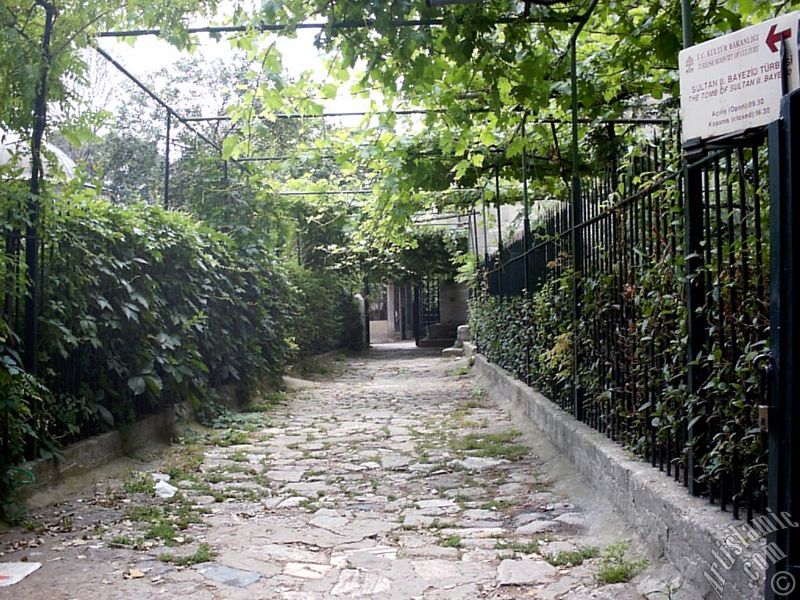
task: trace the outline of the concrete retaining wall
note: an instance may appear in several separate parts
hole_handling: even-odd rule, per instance
[[[479,382],[494,401],[508,405],[534,422],[560,452],[572,462],[581,474],[636,530],[654,558],[668,560],[683,574],[688,584],[701,591],[706,598],[763,598],[763,580],[752,586],[743,565],[764,543],[752,544],[728,570],[719,565],[717,573],[726,581],[720,597],[703,574],[719,563],[718,543],[730,535],[727,529],[738,521],[703,500],[689,496],[685,488],[648,464],[641,461],[598,432],[575,419],[556,405],[480,355],[475,354],[475,371]],[[474,354],[474,346],[465,343],[467,354]]]
[[[52,459],[46,460],[41,459],[27,463],[23,466],[30,470],[36,478],[35,483],[24,490],[30,494],[40,487],[55,483],[68,477],[83,473],[109,463],[127,453],[156,441],[168,442],[175,435],[175,413],[170,409],[160,414],[147,417],[119,431],[112,431],[72,444],[63,450],[64,461]]]

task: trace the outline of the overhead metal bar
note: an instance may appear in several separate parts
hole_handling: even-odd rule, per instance
[[[166,112],[166,141],[164,165],[163,203],[165,209],[169,208],[170,176],[170,157],[171,135],[171,124],[172,112],[168,109]]]
[[[304,190],[306,191],[286,191],[276,192],[272,195],[283,196],[298,196],[321,195],[338,195],[361,194],[369,194],[373,193],[373,190],[365,189],[356,189],[352,190],[319,191]]]
[[[286,155],[284,156],[270,156],[242,157],[238,159],[241,162],[278,162],[290,160],[297,160],[297,155]],[[315,150],[310,149],[298,151],[300,155],[307,154],[309,158],[316,160],[333,160],[341,157],[341,155],[329,154],[314,155]],[[411,152],[407,156],[415,157],[456,158],[451,155],[446,155],[440,152],[430,151],[423,151],[421,152]],[[491,147],[486,150],[492,153],[500,153],[505,152],[506,148]],[[543,160],[549,160],[549,157],[534,157]],[[366,158],[363,160],[370,160]]]
[[[451,219],[460,219],[468,216],[468,214],[441,214],[439,215],[431,215],[426,218],[414,219],[414,223],[426,223],[443,221]]]
[[[299,30],[340,30],[373,28],[378,22],[374,19],[356,19],[337,22],[322,22],[287,24],[272,24],[262,23],[247,25],[210,25],[185,29],[187,34],[212,34],[241,33],[250,31],[263,32],[291,32]],[[579,22],[575,15],[558,15],[553,17],[526,18],[517,16],[501,17],[495,19],[491,22],[496,25],[502,25],[519,23],[538,24],[562,24]],[[422,18],[418,19],[395,19],[381,24],[382,27],[398,28],[417,27],[436,27],[445,25],[453,22],[453,18]],[[135,29],[134,30],[108,31],[99,33],[96,37],[107,38],[153,36],[161,36],[162,29]],[[465,23],[465,18],[455,18],[456,23],[461,24]]]
[[[129,79],[155,102],[165,109],[180,122],[202,140],[218,151],[222,153],[222,147],[199,131],[165,101],[143,83],[107,52],[101,48],[95,46],[95,50],[119,71]],[[246,166],[233,159],[231,159],[242,171],[248,174],[252,174]]]
[[[359,194],[370,194],[374,191],[370,189],[354,189],[352,190],[315,191],[312,190],[288,191],[275,192],[274,195],[283,196],[297,196],[320,195],[336,195]],[[457,193],[474,192],[478,191],[477,188],[450,188],[450,189],[434,191],[427,191],[424,193],[439,193],[443,194],[448,193]]]
[[[350,111],[319,113],[278,113],[269,117],[258,117],[259,120],[282,119],[319,119],[356,116],[393,114],[397,115],[440,114],[453,111],[446,109],[400,109],[402,110],[360,111]],[[578,119],[578,123],[587,124],[597,122],[603,124],[634,125],[669,125],[672,121],[667,118],[626,118],[604,119],[598,121],[584,117]],[[211,122],[230,121],[232,117],[225,115],[212,116],[185,117],[186,121],[193,122]],[[543,118],[541,119],[528,119],[528,124],[559,124],[569,123],[573,121],[551,118]],[[487,108],[469,108],[465,112],[477,114],[492,112]],[[523,107],[513,107],[513,112],[524,112]]]
[[[469,223],[427,223],[429,222],[421,222],[414,222],[413,221],[414,225],[419,225],[429,227],[438,227],[456,229],[462,228],[466,228],[470,227]]]

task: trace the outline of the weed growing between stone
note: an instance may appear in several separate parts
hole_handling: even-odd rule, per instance
[[[648,563],[644,558],[626,558],[630,545],[626,542],[619,542],[606,547],[602,552],[600,559],[600,563],[597,575],[599,581],[607,584],[622,583],[628,582],[646,567]]]

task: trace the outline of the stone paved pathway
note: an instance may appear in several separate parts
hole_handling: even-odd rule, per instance
[[[486,598],[625,599],[669,597],[661,566],[649,566],[630,583],[603,583],[625,569],[641,570],[635,544],[626,550],[626,530],[589,491],[581,501],[559,492],[559,474],[522,443],[537,437],[489,402],[469,376],[465,361],[452,361],[406,345],[388,345],[348,360],[333,377],[288,394],[285,404],[260,407],[227,423],[231,426],[188,441],[119,480],[106,481],[32,515],[25,527],[0,533],[0,561],[27,560],[44,563],[38,571],[13,588],[0,588],[0,598],[154,598],[311,600],[349,598],[449,600]],[[161,472],[179,489],[172,499],[158,498],[152,487]]]

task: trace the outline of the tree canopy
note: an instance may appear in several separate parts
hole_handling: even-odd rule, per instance
[[[514,202],[521,186],[519,155],[527,149],[532,197],[550,199],[565,189],[569,170],[570,43],[576,34],[578,107],[581,115],[582,168],[605,161],[601,148],[624,141],[609,139],[604,120],[635,117],[674,117],[678,100],[677,55],[682,44],[680,4],[649,0],[526,1],[490,0],[431,9],[423,0],[331,2],[320,0],[271,0],[251,10],[238,1],[225,15],[216,0],[177,0],[89,3],[66,0],[6,0],[0,11],[0,127],[24,133],[32,128],[32,105],[42,61],[49,61],[49,92],[52,126],[76,144],[93,143],[95,167],[104,166],[106,178],[134,195],[148,186],[118,168],[124,160],[137,164],[152,189],[141,194],[155,201],[158,188],[152,181],[163,143],[161,125],[120,133],[111,115],[67,110],[79,103],[90,82],[86,56],[102,31],[155,28],[163,39],[188,52],[188,60],[163,75],[198,90],[195,95],[151,87],[194,117],[214,106],[231,121],[221,128],[219,121],[201,126],[222,151],[204,145],[185,129],[180,134],[181,154],[174,165],[180,205],[222,224],[276,236],[284,222],[308,211],[274,192],[289,190],[370,189],[371,193],[333,205],[327,196],[305,197],[299,203],[314,203],[320,215],[339,209],[351,225],[339,243],[365,258],[379,245],[413,245],[412,215],[431,210],[471,210],[485,186],[484,198],[496,202],[494,186],[485,184],[496,171],[501,180],[501,202]],[[796,2],[773,3],[760,0],[695,1],[691,21],[697,42],[792,9]],[[297,77],[286,74],[275,42],[278,35],[293,35],[299,25],[324,22],[314,41],[326,54],[326,64]],[[202,33],[190,33],[189,23],[215,23],[243,28],[228,38],[237,58],[214,71],[192,62],[191,52]],[[356,126],[332,125],[319,119],[280,120],[281,112],[320,116],[326,100],[335,97],[341,87],[371,100],[372,111]],[[147,99],[137,90],[126,107],[128,123],[157,123],[161,116],[148,117]],[[55,21],[50,53],[41,53],[45,8],[54,9]],[[247,163],[220,176],[220,163],[261,155],[276,160]],[[89,122],[95,134],[103,131],[99,138],[79,134]],[[215,103],[197,101],[215,89]],[[525,138],[521,134],[522,118],[528,119]]]

